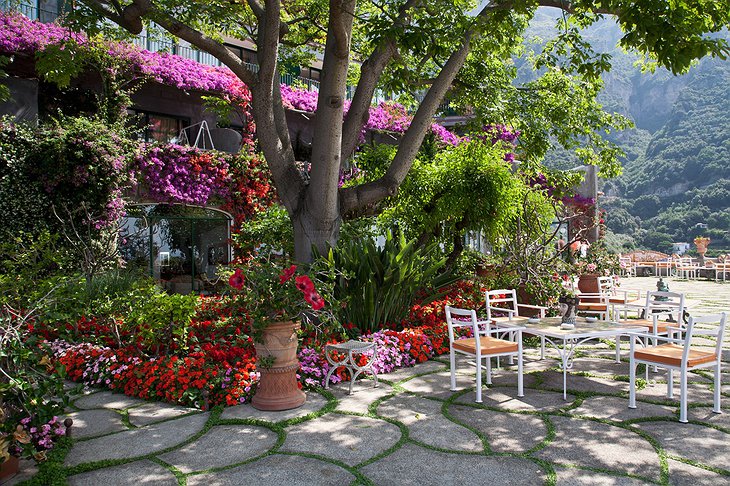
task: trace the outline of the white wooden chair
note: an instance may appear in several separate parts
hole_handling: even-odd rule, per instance
[[[719,314],[694,318],[690,318],[686,329],[676,328],[672,330],[680,335],[684,331],[684,338],[663,337],[659,338],[666,343],[643,348],[637,348],[636,343],[639,336],[635,334],[631,334],[630,357],[630,383],[629,408],[636,408],[636,366],[641,363],[650,366],[666,368],[668,372],[668,385],[667,394],[668,398],[673,398],[673,371],[680,371],[680,413],[679,422],[687,423],[687,373],[692,370],[706,368],[714,368],[714,413],[721,413],[720,403],[721,393],[721,356],[724,333],[727,317],[726,313]],[[700,334],[716,336],[716,345],[714,351],[708,351],[694,348],[690,345],[692,337]],[[708,324],[716,324],[714,331],[694,328],[697,323]]]
[[[691,257],[681,257],[678,262],[676,268],[676,274],[677,278],[686,279],[696,279],[698,275],[699,265],[693,262]]]
[[[522,341],[522,328],[513,328],[515,340],[511,341],[491,336],[504,331],[497,329],[481,329],[475,310],[458,309],[446,305],[445,309],[450,345],[451,390],[456,392],[456,353],[476,357],[476,403],[482,403],[482,370],[486,369],[487,376],[486,380],[488,385],[491,384],[491,357],[507,356],[517,357],[518,367],[518,397],[524,396],[523,389],[523,364]],[[474,338],[456,339],[454,330],[458,327],[471,327]],[[481,364],[486,359],[486,365]]]
[[[492,323],[496,324],[507,321],[512,321],[515,317],[531,317],[536,315],[540,318],[544,318],[548,307],[518,303],[516,289],[496,289],[486,291],[485,296],[487,319],[491,327]],[[541,340],[541,359],[544,358],[544,336]],[[528,316],[520,313],[520,309],[524,310],[525,314],[529,313]],[[502,330],[502,333],[511,332]],[[510,359],[510,365],[514,361]],[[510,340],[514,337],[510,335]],[[499,359],[497,363],[499,366]]]
[[[638,332],[644,333],[644,344],[648,347],[650,339],[655,347],[658,341],[658,336],[667,336],[671,327],[684,328],[683,320],[686,308],[683,293],[673,292],[647,291],[644,306],[633,310],[642,310],[639,319],[630,319],[626,318],[618,322],[625,327],[636,327]],[[667,320],[659,320],[663,314],[667,314]]]

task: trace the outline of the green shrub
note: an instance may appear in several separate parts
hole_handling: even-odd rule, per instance
[[[131,311],[126,320],[128,331],[136,332],[141,340],[142,345],[147,351],[157,355],[168,354],[172,351],[183,352],[187,350],[187,339],[191,321],[196,312],[198,304],[198,296],[193,294],[187,295],[170,295],[162,292],[150,296],[145,302],[139,302]]]
[[[418,248],[415,241],[388,232],[383,248],[378,248],[372,237],[342,242],[322,259],[331,268],[341,272],[335,286],[335,298],[344,303],[339,312],[340,322],[353,324],[363,333],[375,331],[387,324],[399,324],[408,314],[410,307],[417,295],[425,301],[430,301],[437,289],[454,281],[450,274],[439,274],[446,260],[440,259],[437,244],[433,244],[423,248]]]

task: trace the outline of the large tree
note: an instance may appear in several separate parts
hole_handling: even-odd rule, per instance
[[[82,0],[83,7],[76,13],[100,15],[137,35],[150,22],[216,57],[250,87],[259,143],[273,174],[274,183],[293,223],[297,259],[310,259],[311,244],[321,248],[336,242],[342,220],[368,211],[399,189],[443,99],[448,94],[499,118],[514,120],[523,115],[537,130],[523,133],[543,153],[550,134],[569,147],[583,144],[577,153],[590,163],[611,163],[617,152],[593,136],[613,119],[596,113],[595,94],[600,84],[600,73],[609,67],[608,57],[594,53],[580,37],[580,29],[607,15],[614,15],[625,34],[620,44],[636,51],[649,62],[683,73],[695,59],[708,55],[725,57],[728,53],[728,43],[714,34],[730,23],[729,0],[494,0],[476,3],[469,0],[230,0],[221,1],[121,0]],[[420,100],[410,126],[399,141],[397,153],[382,177],[354,187],[338,188],[340,170],[355,151],[376,89],[383,88],[419,95]],[[290,54],[318,48],[324,58],[316,116],[309,177],[305,179],[296,166],[279,85],[281,60]],[[521,51],[523,33],[538,6],[554,7],[563,13],[557,36],[542,52],[526,53],[543,75],[525,87],[510,84],[517,71],[511,60]],[[254,70],[224,46],[223,36],[251,39],[256,44],[258,65]],[[349,68],[355,63],[360,67],[356,89],[347,114],[343,119]]]

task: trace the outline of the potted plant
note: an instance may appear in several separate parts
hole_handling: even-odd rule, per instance
[[[699,236],[694,239],[694,242],[698,252],[703,259],[707,251],[708,246],[711,240],[709,237]]]
[[[285,263],[285,260],[270,257],[263,259],[251,259],[244,267],[236,269],[229,279],[229,285],[237,291],[237,297],[250,321],[251,333],[257,351],[257,368],[260,373],[260,380],[251,404],[259,410],[286,410],[301,406],[305,401],[305,394],[299,389],[296,374],[300,366],[297,357],[298,337],[297,332],[301,327],[301,323],[323,325],[335,319],[328,307],[332,303],[331,284],[303,273],[296,265]]]
[[[576,257],[574,263],[575,270],[579,277],[578,286],[580,291],[586,293],[598,293],[600,289],[598,287],[598,276],[609,276],[617,273],[620,267],[618,255],[609,253],[605,246],[602,242],[595,242],[587,251],[585,257]]]

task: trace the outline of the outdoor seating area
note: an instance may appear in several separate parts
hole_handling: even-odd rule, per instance
[[[536,341],[515,353],[523,356],[524,389],[518,388],[519,364],[492,363],[491,374],[483,375],[482,400],[476,404],[474,352],[441,357],[379,376],[379,387],[374,388],[368,378],[351,393],[347,381],[330,387],[330,391],[308,391],[304,407],[284,412],[263,412],[246,404],[227,408],[220,414],[142,400],[115,393],[90,389],[73,398],[73,433],[78,441],[65,457],[64,465],[72,469],[68,484],[153,484],[175,483],[181,475],[190,484],[210,484],[214,479],[229,484],[277,484],[292,477],[315,484],[339,484],[366,480],[378,484],[414,484],[413,469],[429,478],[443,474],[443,465],[460,470],[465,468],[497,484],[542,484],[555,477],[555,484],[658,484],[726,484],[728,476],[727,458],[730,453],[730,399],[727,388],[730,384],[728,331],[717,317],[715,306],[730,305],[730,291],[717,292],[711,281],[686,294],[697,314],[672,346],[692,351],[663,359],[638,342],[621,341],[621,361],[617,363],[611,339],[591,339],[575,343],[566,362],[551,346],[543,360]],[[472,328],[479,325],[473,313],[451,310],[451,323]],[[652,364],[677,370],[680,383],[678,394],[663,368],[654,373]],[[638,278],[627,282],[636,287],[648,287],[654,280]],[[708,357],[720,358],[724,367],[719,374]],[[464,339],[464,349],[474,350],[477,341]],[[698,336],[699,332],[711,333],[717,341]],[[560,361],[568,363],[565,383]],[[107,460],[108,467],[88,468]],[[458,474],[454,481],[468,480]]]
[[[725,72],[730,11],[703,0],[691,9],[688,2],[281,2],[214,2],[142,0],[58,2],[0,1],[0,429],[0,486],[464,485],[625,486],[730,485],[730,206],[730,175],[721,158]],[[673,75],[641,77],[646,68]]]

